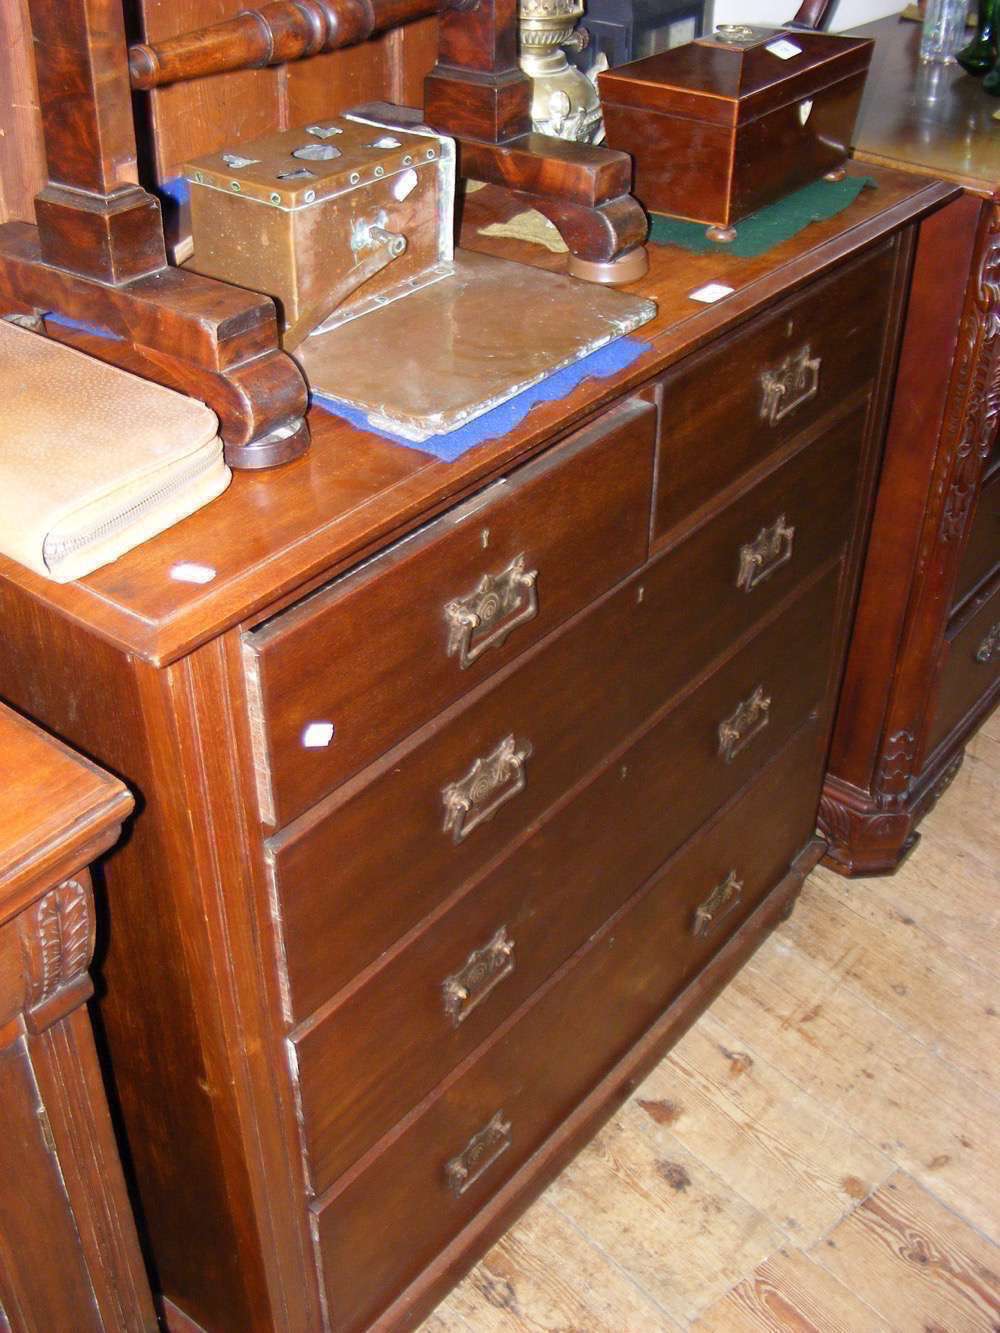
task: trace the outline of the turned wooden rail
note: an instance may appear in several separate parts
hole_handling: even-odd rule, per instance
[[[243,12],[229,20],[170,38],[154,45],[136,44],[129,47],[129,69],[132,87],[143,90],[229,71],[287,63],[365,41],[377,33],[446,8],[468,9],[473,0],[273,0],[255,10]]]

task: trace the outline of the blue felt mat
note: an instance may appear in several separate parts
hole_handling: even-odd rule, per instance
[[[477,445],[508,433],[518,425],[536,404],[564,398],[586,378],[603,378],[625,369],[650,348],[649,343],[636,338],[618,338],[572,365],[557,371],[539,383],[452,432],[430,436],[419,443],[394,434],[386,429],[371,426],[365,413],[330,396],[313,392],[310,397],[313,404],[342,418],[359,429],[370,431],[394,442],[432,455],[442,461],[452,462]]]

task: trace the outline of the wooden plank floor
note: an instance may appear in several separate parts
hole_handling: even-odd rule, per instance
[[[807,882],[798,908],[594,1141],[425,1323],[422,1333],[627,1332],[686,1329],[718,1333],[1000,1333],[1000,967],[1000,718],[998,713],[970,746],[960,775],[923,825],[924,838],[894,877],[848,882],[821,868]]]

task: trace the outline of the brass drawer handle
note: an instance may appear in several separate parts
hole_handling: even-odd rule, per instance
[[[769,723],[770,697],[765,694],[762,686],[757,686],[749,697],[740,703],[731,715],[718,724],[719,754],[726,763],[731,763]]]
[[[975,655],[976,660],[981,663],[989,663],[1000,650],[1000,622],[996,622],[988,631],[978,646]]]
[[[446,604],[443,612],[448,628],[447,656],[453,656],[458,652],[460,669],[466,669],[488,648],[501,646],[514,628],[537,616],[537,570],[525,571],[525,557],[523,553],[515,557],[507,567],[498,574],[484,574],[473,591]]]
[[[514,942],[503,925],[484,946],[471,952],[462,968],[442,982],[444,1010],[456,1028],[470,1014],[515,967]]]
[[[460,1196],[511,1146],[511,1124],[503,1118],[503,1111],[497,1111],[486,1126],[473,1136],[461,1153],[450,1159],[445,1166],[445,1175],[449,1187],[456,1196]]]
[[[697,937],[704,937],[715,924],[739,903],[744,885],[738,880],[735,871],[730,871],[725,880],[716,886],[702,904],[696,910],[691,932]]]
[[[812,358],[808,343],[797,352],[789,355],[777,370],[765,370],[760,377],[762,392],[760,416],[773,426],[818,393],[821,358]]]
[[[741,546],[739,552],[739,565],[736,586],[748,593],[756,586],[767,579],[792,558],[795,528],[788,525],[784,513],[769,526],[763,527],[752,541]]]
[[[465,776],[441,789],[445,812],[443,831],[451,834],[456,844],[464,840],[481,824],[492,818],[500,807],[517,795],[526,786],[525,762],[531,753],[531,746],[525,741],[519,750],[511,733],[488,755],[476,759]]]

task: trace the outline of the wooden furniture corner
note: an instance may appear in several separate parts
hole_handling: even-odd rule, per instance
[[[99,1068],[86,1003],[93,990],[88,970],[94,949],[95,915],[88,864],[115,842],[134,802],[124,785],[38,730],[23,718],[0,706],[0,747],[5,763],[5,788],[0,800],[0,1327],[31,1333],[70,1328],[81,1333],[155,1333],[157,1324]]]

